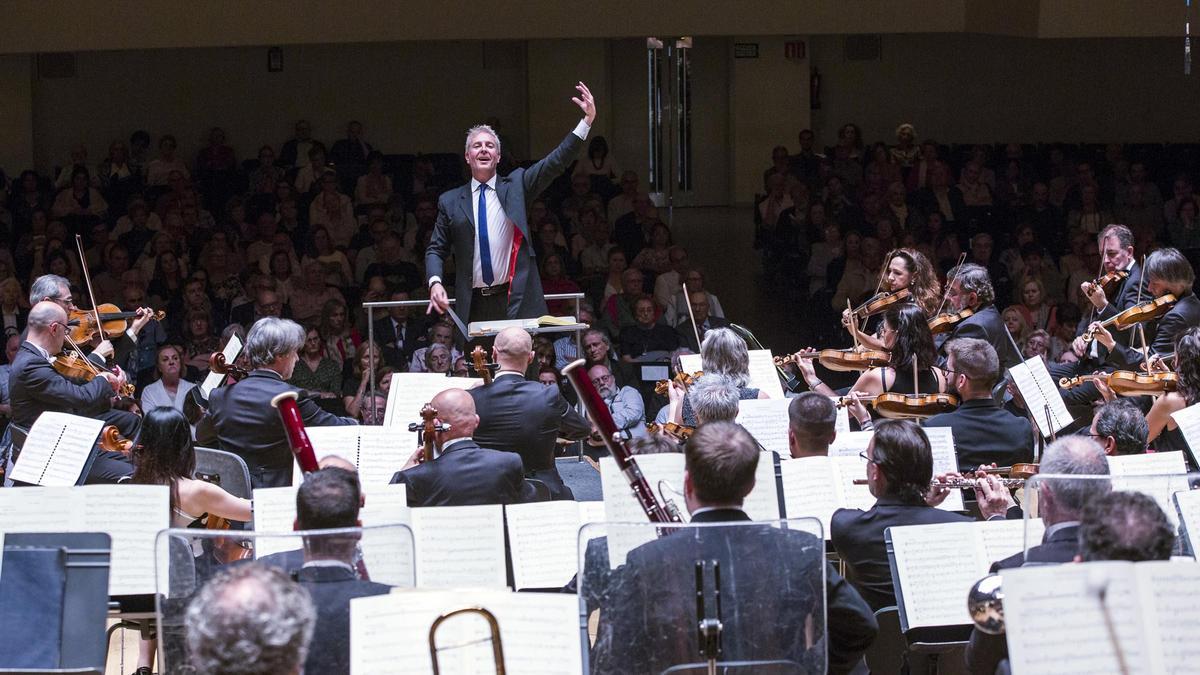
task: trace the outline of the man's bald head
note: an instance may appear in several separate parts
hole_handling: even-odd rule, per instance
[[[493,348],[493,358],[501,369],[525,373],[533,358],[531,335],[523,329],[515,327],[510,327],[499,332],[496,337]]]
[[[61,350],[65,335],[65,324],[67,320],[67,313],[61,306],[52,301],[44,300],[36,304],[31,310],[28,318],[29,336],[30,340],[52,354],[56,354]],[[58,325],[63,326],[56,331]]]
[[[466,390],[454,388],[445,390],[434,397],[430,404],[438,411],[438,419],[450,425],[450,430],[438,436],[443,442],[457,438],[470,437],[479,423],[473,398]]]
[[[337,455],[327,455],[318,462],[319,469],[333,468],[337,468],[352,472],[357,474],[357,468],[354,464],[342,457]]]

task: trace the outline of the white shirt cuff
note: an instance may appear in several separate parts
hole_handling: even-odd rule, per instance
[[[440,276],[435,275],[430,277],[428,282],[427,287],[431,288],[433,284],[437,283],[441,283],[441,279]]]
[[[585,119],[581,119],[574,130],[573,133],[582,140],[586,140],[592,126]]]
[[[138,344],[138,336],[134,333],[132,329],[128,329],[124,332],[134,344]]]

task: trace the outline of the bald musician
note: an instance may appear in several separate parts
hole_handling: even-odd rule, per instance
[[[525,380],[525,373],[534,357],[531,336],[521,328],[506,328],[496,335],[491,357],[500,367],[491,384],[469,389],[480,421],[474,437],[482,447],[519,454],[522,460],[526,477],[540,480],[548,486],[554,499],[572,499],[573,495],[563,482],[554,463],[555,439],[580,440],[590,433],[590,424],[569,406],[556,387],[546,387],[538,382]]]
[[[52,367],[53,357],[61,352],[67,327],[67,312],[57,302],[43,301],[35,304],[28,315],[28,337],[20,346],[12,364],[9,382],[13,422],[28,430],[43,412],[57,412],[96,417],[110,410],[112,399],[125,383],[125,374],[117,367],[112,373],[103,371],[87,384],[76,384],[59,373]],[[115,483],[132,475],[132,467],[124,455],[96,450],[96,456],[87,478],[86,483]]]
[[[418,463],[422,452],[419,448],[402,470],[395,474],[390,482],[406,484],[409,506],[451,506],[522,503],[536,500],[534,486],[525,481],[523,466],[519,455],[480,447],[471,436],[480,423],[471,394],[461,389],[448,389],[435,396],[430,405],[438,411],[438,419],[449,426],[449,430],[435,434],[435,458],[430,462]]]

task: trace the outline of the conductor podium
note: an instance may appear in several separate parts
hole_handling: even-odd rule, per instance
[[[598,626],[588,654],[592,673],[809,673],[827,670],[824,541],[819,520],[807,518],[775,521],[710,522],[666,527],[652,524],[595,524],[584,527],[580,535],[580,627],[586,636],[589,616],[598,610]]]

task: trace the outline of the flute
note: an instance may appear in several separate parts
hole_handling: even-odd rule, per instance
[[[961,477],[959,478],[949,478],[943,481],[933,480],[929,483],[931,488],[958,489],[976,489],[984,479],[976,478]],[[1019,489],[1024,487],[1026,479],[1022,478],[998,478],[1000,485],[1009,489]],[[867,479],[854,479],[853,485],[864,485],[868,484]]]

